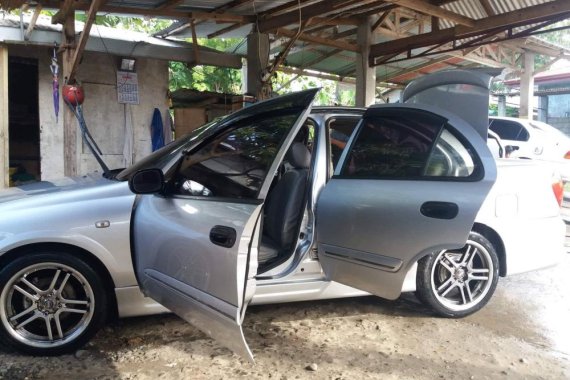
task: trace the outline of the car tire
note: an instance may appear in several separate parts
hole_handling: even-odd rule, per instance
[[[85,344],[99,329],[106,319],[109,303],[109,298],[102,278],[83,260],[68,252],[45,251],[19,257],[11,261],[0,270],[0,342],[22,353],[41,356],[51,356],[73,352]]]
[[[419,299],[441,316],[457,318],[464,317],[477,311],[486,305],[491,298],[497,286],[499,275],[499,263],[498,256],[492,244],[483,236],[476,232],[471,232],[464,247],[457,250],[446,250],[434,253],[423,258],[418,262],[417,277],[416,283],[417,287],[416,294]]]

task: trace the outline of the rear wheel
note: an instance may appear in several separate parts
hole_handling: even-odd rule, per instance
[[[481,309],[491,298],[496,288],[499,275],[499,263],[497,254],[491,243],[483,236],[475,232],[471,232],[466,245],[460,250],[444,250],[425,257],[418,262],[417,287],[416,293],[419,299],[439,314],[448,317],[464,317]]]
[[[34,355],[55,355],[72,352],[86,343],[97,331],[104,321],[108,306],[108,298],[101,278],[93,269],[82,260],[67,252],[46,252],[18,258],[6,265],[0,272],[0,337],[2,341],[21,352]]]

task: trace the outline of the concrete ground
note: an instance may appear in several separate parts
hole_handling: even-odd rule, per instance
[[[125,319],[105,328],[86,348],[71,355],[52,358],[25,357],[0,349],[0,378],[7,379],[245,379],[434,379],[570,379],[570,275],[570,253],[559,267],[500,280],[496,294],[488,306],[474,315],[460,320],[436,318],[411,295],[392,302],[372,297],[251,307],[245,320],[245,334],[256,358],[255,366],[242,360],[175,316],[171,315]]]
[[[253,365],[241,359],[174,315],[166,315],[124,319],[104,328],[88,346],[72,355],[50,358],[24,357],[0,347],[0,380],[67,379],[279,379],[470,379],[570,379],[570,264],[570,253],[558,267],[502,279],[492,300],[484,309],[474,315],[458,320],[445,319],[435,316],[410,293],[393,302],[371,297],[250,307],[245,322],[245,334],[257,361]],[[565,199],[564,216],[570,222],[570,199]],[[567,228],[567,247],[570,252],[570,223]]]

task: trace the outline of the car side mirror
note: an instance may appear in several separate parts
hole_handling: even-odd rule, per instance
[[[129,187],[132,192],[136,194],[151,194],[158,193],[162,191],[164,186],[164,176],[162,170],[155,168],[151,169],[145,169],[138,171],[132,175],[129,181]]]
[[[508,157],[514,152],[514,151],[519,150],[519,146],[508,145],[504,147],[506,152],[505,156]]]

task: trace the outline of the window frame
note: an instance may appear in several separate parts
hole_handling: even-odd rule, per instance
[[[422,109],[410,108],[402,108],[397,110],[401,113],[412,111],[417,111],[430,113],[443,119],[442,125],[440,126],[436,136],[432,143],[423,168],[422,173],[424,173],[440,138],[445,128],[469,151],[473,153],[471,156],[474,164],[474,169],[470,176],[463,177],[449,176],[427,176],[423,174],[419,176],[399,177],[383,175],[369,176],[356,176],[343,174],[353,149],[359,138],[364,128],[366,117],[362,117],[342,154],[340,161],[341,166],[336,175],[337,169],[331,179],[366,180],[416,181],[449,182],[477,182],[483,179],[485,175],[485,170],[480,156],[474,147],[462,133],[450,123],[449,119],[440,115]],[[381,114],[376,116],[382,116]]]
[[[165,176],[165,190],[164,195],[170,198],[181,199],[196,199],[221,202],[235,203],[262,204],[265,198],[260,198],[261,192],[267,180],[270,180],[269,176],[271,168],[279,154],[284,148],[284,146],[289,139],[292,131],[299,122],[300,118],[303,118],[304,113],[298,107],[269,111],[253,115],[249,117],[236,120],[234,125],[230,125],[208,136],[190,149],[181,153],[175,164],[171,166]],[[252,123],[260,119],[276,118],[282,116],[293,116],[297,115],[294,122],[282,138],[277,149],[277,153],[272,162],[267,169],[266,177],[261,181],[261,185],[253,198],[224,196],[217,195],[209,196],[182,194],[178,193],[176,189],[177,178],[183,164],[184,158],[197,152],[208,145],[214,140],[225,134],[230,134],[237,129],[243,127],[247,127],[247,123]],[[201,185],[209,187],[203,184]]]

